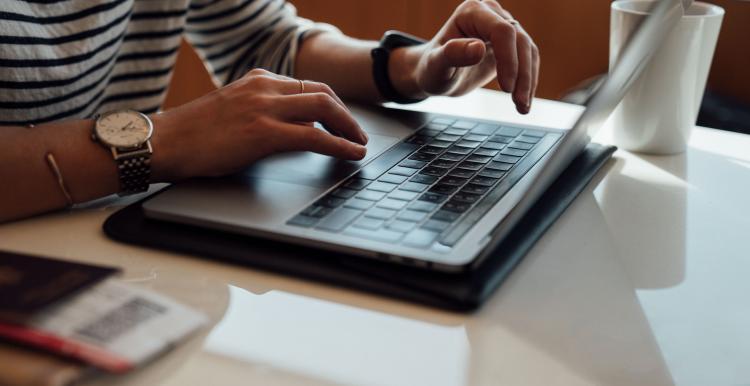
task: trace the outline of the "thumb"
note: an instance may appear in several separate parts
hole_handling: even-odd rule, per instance
[[[430,57],[430,71],[435,78],[442,80],[449,80],[452,76],[456,67],[463,67],[472,66],[480,63],[484,57],[486,50],[485,44],[481,40],[472,38],[459,38],[455,39],[451,39],[433,52]]]

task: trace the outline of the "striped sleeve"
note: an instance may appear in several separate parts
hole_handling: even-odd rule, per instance
[[[282,75],[293,76],[296,54],[301,41],[310,34],[325,31],[338,31],[335,27],[301,18],[297,16],[295,7],[283,0],[192,0],[187,16],[186,37],[201,57],[218,85],[224,85],[243,76],[249,69],[262,68]]]

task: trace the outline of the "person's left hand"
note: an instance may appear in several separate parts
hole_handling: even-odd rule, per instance
[[[539,50],[531,38],[517,21],[494,0],[468,0],[459,5],[442,29],[426,44],[394,50],[389,69],[394,86],[404,95],[419,97],[430,95],[461,95],[484,85],[497,76],[501,89],[512,94],[518,112],[525,114],[529,112],[538,81],[540,62]]]

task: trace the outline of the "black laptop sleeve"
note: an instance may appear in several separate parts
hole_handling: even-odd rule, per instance
[[[554,183],[514,229],[486,260],[473,271],[455,274],[428,271],[351,256],[201,228],[148,219],[144,217],[140,201],[111,215],[103,225],[105,233],[112,238],[122,242],[168,250],[244,265],[393,297],[455,311],[469,311],[477,309],[500,285],[536,242],[574,200],[612,156],[615,147],[589,144]]]

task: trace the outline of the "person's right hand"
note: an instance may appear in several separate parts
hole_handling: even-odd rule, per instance
[[[361,160],[366,153],[367,136],[343,103],[327,85],[304,80],[304,94],[299,81],[256,68],[237,81],[180,107],[151,117],[154,123],[152,168],[155,181],[172,181],[189,177],[225,175],[237,171],[258,160],[276,153],[292,151],[310,151],[350,160]],[[314,122],[321,122],[329,132],[313,127]]]

